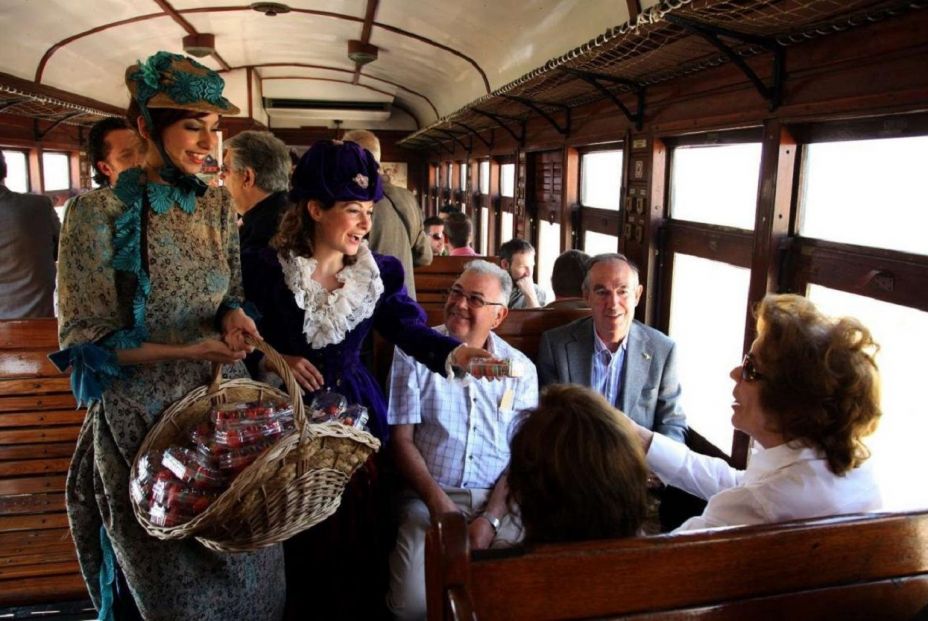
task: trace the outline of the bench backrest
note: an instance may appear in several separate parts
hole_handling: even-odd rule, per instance
[[[417,300],[421,303],[444,303],[447,296],[447,292],[462,272],[465,264],[479,258],[499,265],[499,257],[493,256],[439,256],[433,258],[432,264],[425,266],[414,267],[414,277]]]
[[[904,514],[857,515],[699,533],[540,546],[536,548],[482,553],[471,559],[465,522],[461,514],[443,514],[431,528],[427,542],[427,589],[430,621],[443,619],[516,620],[574,619],[635,614],[634,619],[911,619],[928,601],[928,512]]]
[[[16,321],[0,321],[0,607],[57,601],[87,599],[87,593],[79,569],[65,511],[65,478],[85,412],[77,409],[70,390],[68,374],[61,374],[46,357],[58,348],[57,321],[52,318]]]

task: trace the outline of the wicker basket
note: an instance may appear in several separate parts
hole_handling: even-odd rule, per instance
[[[265,342],[252,344],[266,355],[269,366],[283,378],[289,395],[265,384],[248,379],[221,380],[221,365],[216,365],[212,383],[194,390],[167,409],[143,442],[132,466],[131,477],[136,477],[139,458],[149,452],[187,443],[190,429],[206,419],[214,404],[248,402],[272,397],[293,403],[295,430],[283,437],[236,477],[228,488],[203,512],[184,524],[171,527],[161,527],[154,524],[136,503],[132,502],[136,518],[148,533],[159,539],[179,539],[193,536],[210,549],[227,552],[249,551],[280,542],[326,519],[339,507],[343,490],[353,474],[381,444],[371,434],[339,423],[311,424],[307,422],[299,387],[283,358]]]

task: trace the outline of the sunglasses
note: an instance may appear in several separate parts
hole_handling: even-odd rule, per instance
[[[439,233],[431,233],[433,234],[428,234],[429,237],[434,240],[439,241],[443,239],[443,234]]]
[[[757,370],[752,354],[750,352],[744,356],[741,367],[741,378],[745,381],[752,382],[766,378],[766,377]]]

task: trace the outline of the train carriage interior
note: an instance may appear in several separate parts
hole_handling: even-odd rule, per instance
[[[0,0],[0,138],[10,191],[48,195],[61,219],[70,198],[97,188],[87,147],[90,126],[107,117],[126,115],[125,67],[160,50],[191,55],[225,79],[225,95],[241,112],[222,118],[220,143],[245,130],[269,130],[298,155],[319,139],[339,139],[350,129],[371,129],[382,140],[382,167],[393,183],[412,190],[425,217],[455,204],[473,220],[473,250],[498,262],[500,244],[516,237],[536,247],[535,283],[551,296],[553,262],[564,250],[623,253],[638,266],[644,291],[635,318],[676,341],[690,447],[744,469],[753,450],[750,437],[731,426],[731,371],[755,340],[753,308],[768,292],[805,295],[827,314],[859,317],[879,344],[882,419],[868,443],[891,520],[859,532],[876,561],[826,580],[803,572],[809,584],[783,584],[783,592],[743,591],[720,579],[718,599],[693,592],[650,609],[647,602],[577,606],[586,617],[625,614],[660,618],[774,618],[779,604],[790,618],[833,618],[811,592],[823,588],[834,601],[858,602],[860,619],[876,600],[896,601],[880,618],[911,618],[928,603],[928,524],[928,488],[919,477],[928,467],[921,441],[928,429],[920,401],[928,336],[928,3],[923,0],[467,0],[293,0],[236,4],[211,0]],[[45,357],[58,348],[56,317],[0,320],[0,618],[95,618],[69,536],[64,495],[66,472],[84,416],[71,395],[68,381]],[[493,609],[491,586],[452,577],[447,590],[430,598],[430,618],[539,618],[541,608]],[[433,324],[441,321],[442,297],[462,264],[439,261],[414,273],[421,304]],[[502,328],[504,338],[535,356],[541,332],[582,315],[522,312]],[[837,564],[839,545],[854,545],[852,522],[788,526],[789,549],[802,550],[804,533],[822,533]],[[694,497],[668,492],[660,517],[665,531],[703,510]],[[531,571],[527,560],[477,556],[460,571]],[[751,558],[751,530],[705,552]],[[204,165],[204,179],[220,185],[221,147]],[[776,550],[776,531],[756,531],[758,555]],[[640,563],[648,555],[605,547],[621,562]],[[532,555],[540,582],[555,555]],[[382,380],[390,358],[375,346],[374,363]],[[891,550],[878,547],[886,532],[896,539]],[[547,614],[569,616],[569,603]],[[442,545],[456,532],[449,522]],[[796,559],[783,555],[782,572]]]

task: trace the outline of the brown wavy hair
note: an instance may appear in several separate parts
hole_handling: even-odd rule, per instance
[[[298,256],[306,258],[312,257],[314,252],[313,238],[316,230],[315,222],[309,214],[308,205],[313,199],[301,201],[286,208],[282,216],[276,233],[269,244],[285,256]],[[346,266],[356,263],[357,255],[345,255],[342,263]],[[325,212],[335,207],[335,202],[327,203],[320,201],[315,201]]]
[[[551,385],[544,390],[537,407],[522,414],[511,442],[511,454],[508,478],[511,500],[519,505],[528,543],[575,541],[633,536],[638,533],[647,511],[647,469],[641,445],[623,414],[611,407],[602,396],[585,387],[574,385]]]
[[[880,400],[880,378],[875,356],[879,348],[868,329],[851,317],[830,318],[821,313],[812,302],[799,295],[767,295],[756,308],[758,335],[754,352],[764,377],[760,382],[760,401],[772,418],[769,422],[772,430],[783,435],[787,441],[799,441],[819,450],[825,455],[830,470],[838,476],[858,466],[870,456],[861,439],[875,430],[881,415]]]

